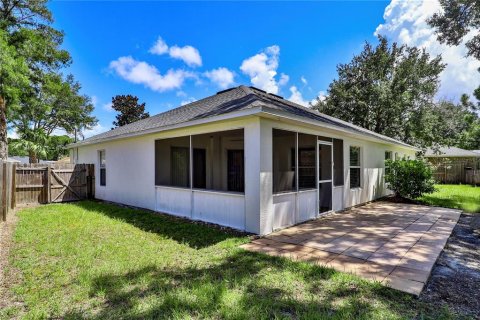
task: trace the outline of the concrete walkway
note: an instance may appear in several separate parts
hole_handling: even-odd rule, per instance
[[[288,257],[292,259],[310,262],[330,267],[339,271],[354,273],[361,277],[379,281],[395,289],[416,295],[420,294],[429,277],[431,270],[448,239],[460,216],[462,211],[442,208],[384,202],[375,202],[343,213],[339,213],[281,230],[242,246],[246,250],[266,253],[270,255]]]

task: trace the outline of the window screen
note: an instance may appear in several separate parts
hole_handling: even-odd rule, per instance
[[[311,189],[316,188],[316,145],[317,141],[316,136],[312,135],[298,133],[298,182],[300,190]],[[296,157],[293,154],[294,162]]]
[[[194,135],[191,138],[193,154],[192,172],[193,180],[193,188],[209,190],[243,192],[244,190],[244,129],[231,130]]]
[[[359,188],[361,185],[361,166],[360,147],[352,146],[350,148],[350,188]]]
[[[296,166],[295,162],[296,136],[295,132],[273,129],[272,135],[273,177],[273,192],[276,193],[291,191],[296,191],[295,180]]]
[[[190,136],[181,137],[164,139],[155,141],[155,181],[156,185],[183,187],[190,188]]]
[[[170,150],[171,151],[170,156],[170,172],[171,180],[170,178],[171,186],[184,187],[189,187],[189,179],[190,181],[189,172],[189,147],[178,147],[172,146]]]
[[[228,150],[227,155],[227,177],[228,191],[244,192],[244,150]]]
[[[344,159],[343,144],[343,140],[338,139],[334,139],[333,142],[333,149],[334,155],[333,153],[334,161],[334,186],[343,186],[344,184]]]

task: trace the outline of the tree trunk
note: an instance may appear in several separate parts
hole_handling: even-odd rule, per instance
[[[4,98],[5,97],[0,96],[0,160],[7,160],[8,156],[8,150],[7,129],[6,108],[6,102]]]
[[[34,164],[38,163],[38,159],[36,153],[32,151],[30,151],[29,154],[29,162],[30,164]]]

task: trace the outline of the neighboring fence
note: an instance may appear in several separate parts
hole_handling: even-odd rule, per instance
[[[14,202],[15,194],[15,167],[14,163],[9,162],[5,163],[0,161],[0,206],[1,214],[0,221],[6,221],[8,215],[15,207],[15,200]]]
[[[54,202],[67,202],[93,198],[94,194],[94,164],[20,164],[6,162],[8,163],[1,163],[1,186],[0,201],[2,205],[2,219],[5,221],[9,211],[19,206],[23,206],[43,204]]]
[[[465,184],[480,185],[480,169],[476,163],[469,163],[461,162],[447,161],[441,162],[439,161],[433,165],[434,170],[433,172],[433,176],[436,181],[440,183],[449,184]]]

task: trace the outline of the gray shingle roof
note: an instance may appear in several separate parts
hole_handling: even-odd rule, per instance
[[[425,154],[425,157],[480,157],[480,153],[476,153],[475,151],[465,150],[460,148],[454,147],[443,147],[438,149],[438,152],[434,151],[436,150],[428,149]]]
[[[134,134],[141,134],[142,131],[150,131],[201,119],[207,118],[238,111],[261,107],[263,111],[282,112],[302,118],[313,120],[359,134],[373,137],[384,141],[409,147],[409,145],[391,138],[384,136],[335,118],[322,114],[318,112],[256,88],[243,86],[233,88],[222,91],[216,94],[194,102],[159,114],[91,137],[72,145],[88,144],[121,137],[125,135]]]

